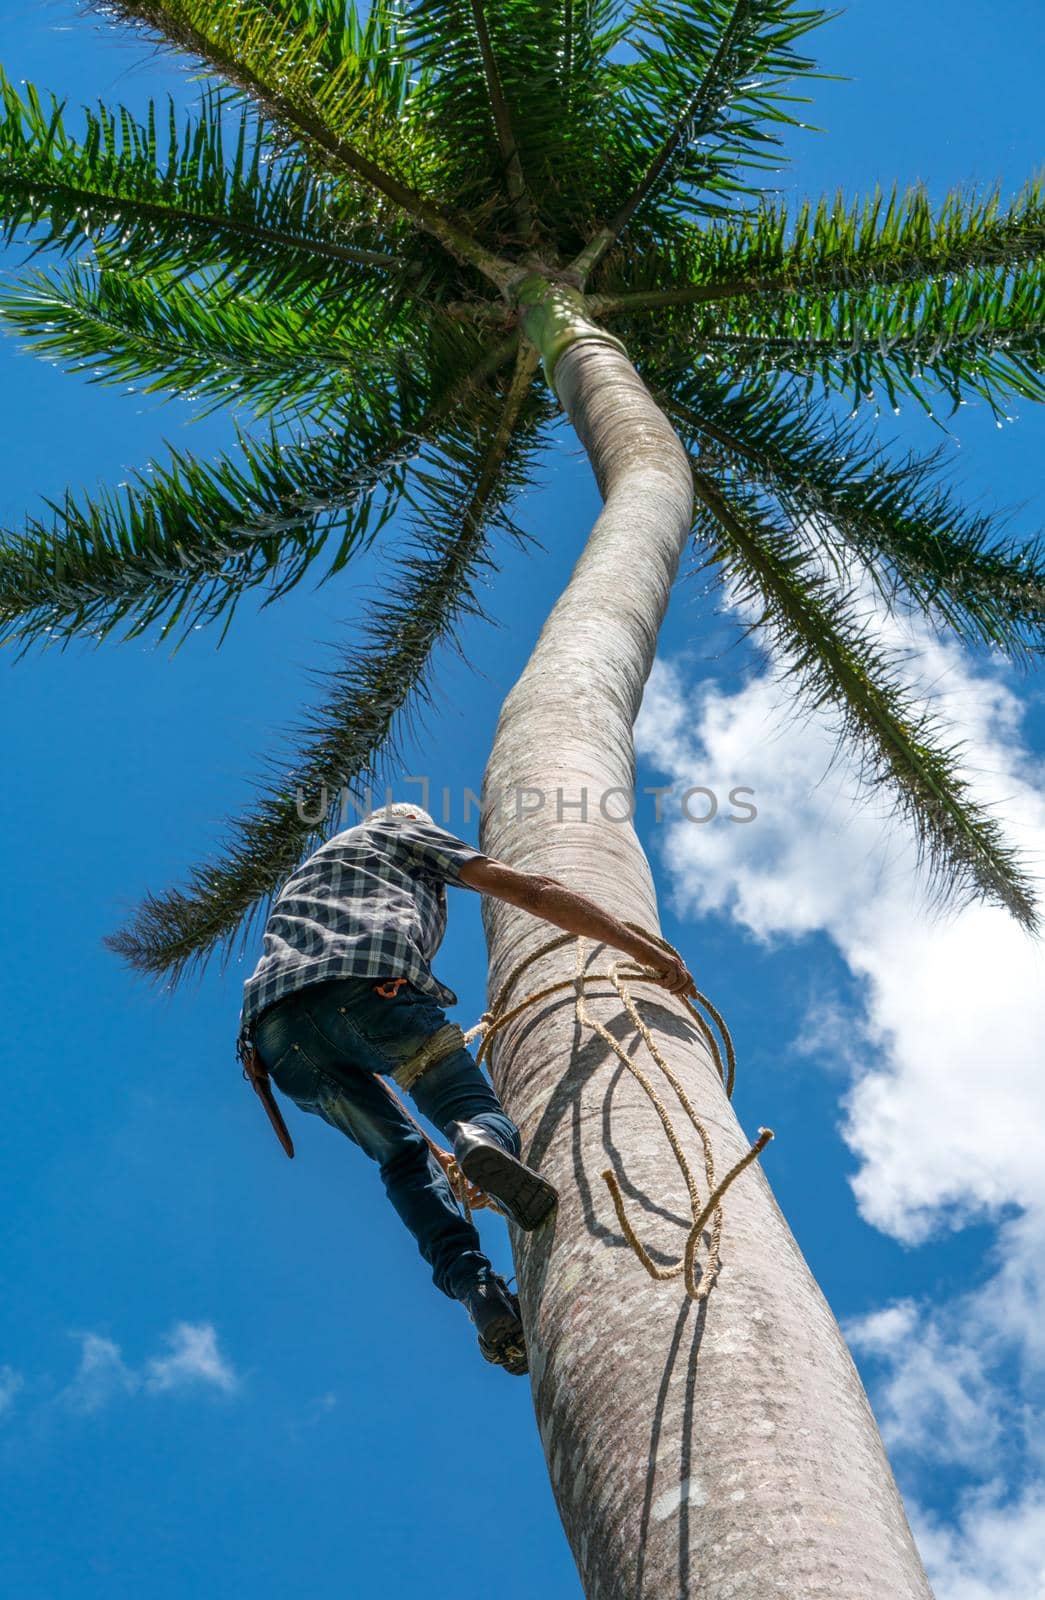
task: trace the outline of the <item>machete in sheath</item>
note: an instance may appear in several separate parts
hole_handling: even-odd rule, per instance
[[[265,1110],[272,1127],[288,1157],[294,1158],[294,1148],[291,1136],[273,1094],[269,1075],[254,1045],[247,1045],[241,1056],[245,1076],[256,1092]]]

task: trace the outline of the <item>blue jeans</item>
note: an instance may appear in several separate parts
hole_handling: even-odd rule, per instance
[[[483,1267],[490,1267],[476,1229],[464,1216],[442,1168],[417,1127],[390,1096],[376,1075],[389,1075],[448,1020],[439,1005],[407,981],[388,999],[374,992],[379,979],[349,977],[309,986],[269,1007],[256,1022],[256,1049],[278,1088],[304,1110],[319,1114],[378,1163],[387,1195],[431,1267],[434,1285],[451,1298],[461,1298]],[[426,1069],[409,1091],[419,1111],[445,1134],[451,1121],[466,1120],[483,1125],[501,1145],[518,1156],[521,1136],[468,1051],[463,1047]]]

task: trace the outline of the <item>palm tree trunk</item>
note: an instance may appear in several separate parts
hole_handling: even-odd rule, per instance
[[[495,1084],[522,1130],[524,1156],[556,1183],[562,1196],[554,1223],[532,1237],[512,1229],[537,1419],[558,1506],[588,1600],[766,1599],[925,1600],[929,1590],[864,1391],[840,1332],[757,1166],[747,1170],[726,1195],[721,1274],[705,1304],[688,1299],[679,1277],[662,1284],[648,1277],[620,1232],[601,1171],[613,1167],[640,1235],[658,1261],[677,1260],[689,1225],[687,1197],[658,1120],[640,1087],[596,1034],[578,1031],[570,990],[526,1012],[500,1035],[490,1064]],[[634,789],[633,727],[677,565],[691,526],[692,488],[685,452],[624,354],[592,332],[567,346],[554,369],[555,386],[591,460],[606,505],[501,715],[486,775],[481,836],[483,850],[522,869],[554,875],[623,918],[659,932],[651,872],[630,821],[617,821]],[[720,1174],[749,1148],[705,1049],[680,1002],[644,986],[638,1005],[710,1131]],[[547,941],[551,931],[523,910],[485,901],[492,998],[518,961]],[[588,1003],[630,1053],[644,1051],[607,984]],[[573,948],[569,945],[530,967],[516,995],[572,975]],[[606,971],[610,952],[596,952],[595,970]],[[578,809],[586,788],[588,819]]]

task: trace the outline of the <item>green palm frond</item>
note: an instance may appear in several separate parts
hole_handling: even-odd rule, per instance
[[[382,601],[371,607],[362,626],[364,641],[334,674],[330,693],[301,731],[302,748],[289,767],[274,763],[271,782],[250,815],[232,824],[224,858],[196,869],[185,888],[146,898],[130,924],[105,942],[139,972],[175,981],[220,948],[229,951],[238,935],[245,940],[256,917],[311,844],[336,824],[345,791],[360,797],[382,761],[389,758],[412,707],[430,701],[433,652],[452,637],[464,616],[483,616],[474,583],[494,565],[489,542],[496,531],[523,538],[510,516],[510,501],[531,479],[540,426],[552,409],[531,390],[537,356],[527,349],[517,357],[514,374],[498,406],[487,396],[427,458],[412,548],[393,563],[393,576],[382,583]],[[314,819],[317,796],[320,800],[321,823]]]
[[[272,161],[264,123],[246,106],[231,129],[211,91],[180,130],[173,102],[162,115],[152,104],[144,121],[135,120],[124,108],[84,110],[84,135],[77,140],[67,128],[62,105],[28,85],[21,95],[0,72],[0,237],[8,244],[26,239],[39,250],[71,254],[93,244],[114,247],[139,272],[189,273],[212,267],[227,276],[231,287],[278,294],[327,285],[348,291],[405,271],[416,277],[421,268],[398,258],[396,230],[374,220],[371,206],[351,208],[343,199],[332,209],[321,181],[307,170]]]
[[[725,222],[703,229],[681,222],[670,236],[646,251],[622,252],[606,263],[602,281],[616,286],[594,297],[595,309],[606,316],[745,297],[847,293],[1003,268],[1011,270],[1045,253],[1045,178],[1036,177],[1006,206],[997,187],[982,195],[955,189],[935,208],[922,186],[849,200],[842,195],[801,204],[793,213],[785,204],[736,213]]]
[[[554,110],[554,124],[546,130],[543,163],[536,149],[527,159],[541,175],[537,203],[562,260],[574,259],[589,251],[601,256],[602,246],[597,243],[607,218],[613,216],[637,179],[647,148],[643,129],[635,124],[627,92],[634,65],[622,59],[622,45],[632,23],[618,0],[563,0],[553,8],[555,36],[561,42],[547,63],[553,78],[546,98],[538,103]]]
[[[942,448],[924,457],[908,453],[893,461],[867,430],[856,430],[838,420],[826,405],[810,410],[792,386],[733,389],[723,380],[697,376],[687,390],[684,403],[677,399],[663,402],[684,438],[741,485],[755,485],[775,496],[793,528],[830,559],[833,551],[851,551],[890,606],[914,607],[967,644],[987,646],[1027,665],[1045,653],[1045,549],[1040,538],[1019,542],[1004,538],[1000,517],[968,510],[940,482]]]
[[[336,427],[316,431],[303,441],[240,437],[240,455],[207,463],[172,449],[167,465],[154,464],[114,491],[78,502],[68,493],[63,503],[48,503],[52,519],[29,518],[23,531],[0,537],[0,644],[64,643],[81,634],[104,639],[126,622],[125,640],[158,626],[161,640],[179,627],[184,638],[194,627],[220,622],[227,628],[238,600],[247,590],[265,587],[267,605],[294,586],[330,546],[326,577],[340,571],[356,550],[368,543],[395,509],[413,458],[437,445],[454,416],[514,354],[515,336],[485,351],[471,350],[473,365],[441,372],[441,387],[393,396],[340,413]]]
[[[179,281],[158,273],[145,277],[106,268],[104,255],[99,267],[77,266],[63,276],[34,272],[0,294],[0,320],[18,332],[36,354],[62,362],[68,370],[90,372],[91,381],[133,387],[146,394],[165,392],[203,402],[202,415],[227,401],[249,406],[256,416],[302,411],[321,417],[349,398],[350,388],[369,393],[384,385],[416,356],[407,343],[408,329],[397,316],[394,298],[373,295],[361,303],[311,292],[279,297],[229,293],[210,273]]]
[[[243,90],[256,105],[269,100],[281,108],[280,122],[293,117],[295,133],[328,146],[339,142],[376,166],[394,168],[404,182],[423,175],[423,167],[411,172],[409,165],[422,154],[419,142],[403,146],[399,119],[408,83],[408,66],[397,50],[396,30],[385,25],[391,13],[377,6],[364,22],[354,6],[253,0],[99,0],[94,8],[107,19],[145,30],[204,62],[226,81]]]
[[[404,64],[395,54],[398,32],[392,11],[375,10],[371,18],[376,35],[368,50],[356,52],[342,46],[337,66],[330,66],[327,29],[317,26],[308,7],[290,7],[301,26],[291,28],[286,7],[261,0],[90,0],[104,14],[191,55],[258,105],[275,128],[323,171],[391,204],[400,218],[409,219],[434,238],[458,261],[470,263],[482,276],[499,285],[507,281],[503,265],[462,224],[414,185],[427,184],[438,167],[439,150],[415,118],[407,128],[398,117],[404,86]],[[385,28],[385,17],[393,18],[393,27]]]
[[[620,94],[621,70],[611,57],[627,26],[617,20],[617,0],[498,0],[416,0],[404,7],[403,49],[408,51],[418,76],[406,114],[449,134],[442,169],[446,194],[481,218],[482,237],[501,242],[511,239],[513,250],[539,237],[544,249],[561,256],[580,250],[602,206],[612,205],[615,149],[628,127]]]
[[[933,394],[944,393],[955,407],[969,397],[984,397],[999,416],[1008,398],[1042,399],[1045,356],[1045,182],[1038,178],[1005,207],[996,189],[981,198],[956,190],[935,210],[921,189],[847,203],[840,198],[802,207],[792,216],[785,207],[738,215],[708,231],[680,225],[667,244],[616,250],[602,266],[593,303],[626,341],[650,351],[667,350],[669,364],[684,383],[685,363],[701,361],[733,374],[792,373],[845,393],[854,406],[873,396],[877,385],[893,408],[908,394],[929,410]]]
[[[660,232],[687,213],[718,216],[738,198],[757,191],[750,182],[752,175],[781,166],[779,128],[798,125],[788,106],[805,101],[785,91],[796,77],[814,75],[814,62],[795,51],[796,41],[826,20],[827,11],[802,9],[792,0],[694,0],[678,5],[658,0],[639,0],[632,14],[633,31],[628,38],[639,59],[622,72],[619,90],[634,132],[632,174],[613,215],[582,256],[582,272],[590,270],[639,215],[650,232]]]
[[[754,628],[779,652],[802,702],[835,718],[840,746],[858,757],[866,784],[885,790],[912,829],[936,887],[974,899],[983,896],[1006,908],[1028,931],[1037,928],[1033,886],[995,820],[975,801],[961,771],[963,749],[945,743],[946,733],[937,720],[904,684],[897,666],[858,624],[853,596],[842,591],[814,564],[787,523],[768,514],[751,495],[724,488],[695,463],[694,480],[698,508],[697,531],[725,573],[736,581],[738,601],[759,608]]]
[[[245,591],[266,584],[270,602],[300,580],[335,531],[341,535],[334,566],[339,566],[390,511],[398,486],[391,470],[385,487],[388,498],[375,518],[373,473],[346,444],[341,431],[297,445],[240,436],[240,454],[204,462],[172,449],[167,465],[152,464],[116,491],[103,490],[93,498],[48,502],[50,521],[29,517],[22,532],[5,534],[0,545],[0,644],[66,643],[79,634],[104,639],[127,623],[124,639],[136,638],[155,625],[162,641],[179,626],[185,635],[196,626],[228,620]]]
[[[936,279],[851,294],[841,291],[833,298],[794,297],[737,299],[712,307],[688,307],[684,334],[679,325],[682,312],[678,308],[658,335],[670,348],[669,365],[682,375],[686,362],[710,361],[732,374],[790,373],[844,396],[855,409],[883,389],[885,401],[897,411],[903,398],[912,397],[930,413],[934,395],[946,395],[953,409],[973,397],[983,397],[997,416],[1005,416],[1004,403],[1016,397],[1038,401],[1045,399],[1045,257],[1015,267],[973,271],[953,280]]]
[[[533,197],[527,182],[515,120],[516,108],[525,115],[525,107],[512,92],[521,77],[527,82],[528,98],[538,98],[534,90],[543,75],[548,44],[519,23],[532,23],[536,7],[526,1],[488,6],[481,0],[417,0],[405,13],[403,44],[420,78],[412,109],[432,123],[447,125],[451,106],[454,137],[452,192],[461,200],[484,206],[494,198],[488,190],[471,193],[477,174],[499,173],[506,209],[522,240],[532,239],[534,223]]]
[[[284,30],[290,41],[307,40],[318,75],[345,74],[354,94],[371,94],[371,111],[378,110],[386,120],[385,136],[394,144],[394,125],[409,92],[411,73],[400,47],[394,4],[376,5],[360,9],[344,0],[263,0],[259,9],[268,13]]]

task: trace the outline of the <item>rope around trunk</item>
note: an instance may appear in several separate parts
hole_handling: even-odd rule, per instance
[[[662,1282],[683,1275],[688,1296],[697,1301],[706,1299],[718,1275],[723,1218],[722,1199],[731,1184],[757,1157],[773,1137],[771,1129],[760,1129],[758,1139],[717,1183],[712,1145],[707,1128],[696,1113],[678,1077],[667,1064],[648,1025],[639,1016],[629,982],[656,982],[647,968],[624,961],[613,962],[608,973],[584,972],[585,939],[568,933],[547,942],[517,964],[503,984],[492,1006],[464,1036],[465,1044],[482,1035],[475,1062],[482,1066],[498,1033],[531,1006],[567,987],[576,990],[576,1020],[598,1034],[637,1081],[654,1105],[687,1186],[692,1212],[692,1223],[681,1259],[668,1267],[657,1266],[641,1242],[625,1212],[619,1183],[611,1169],[603,1172],[623,1234],[648,1275]],[[701,1139],[708,1198],[701,1204],[697,1183],[672,1119],[653,1083],[606,1027],[587,1010],[585,986],[599,981],[611,982],[627,1013]],[[728,1098],[732,1098],[736,1073],[735,1049],[725,1020],[706,995],[697,990],[695,1002],[680,996],[708,1047]],[[576,938],[575,974],[530,993],[508,1010],[505,1001],[524,971],[533,963]],[[495,1201],[466,1180],[452,1155],[421,1129],[431,1150],[443,1168],[469,1220],[472,1210],[487,1207],[505,1215]],[[624,925],[679,958],[679,953],[666,940],[631,922]],[[697,1277],[696,1250],[710,1222],[708,1260]],[[699,1007],[708,1014],[721,1036],[722,1046]],[[395,1091],[385,1082],[386,1090],[398,1101]],[[402,1108],[420,1129],[407,1107]]]

